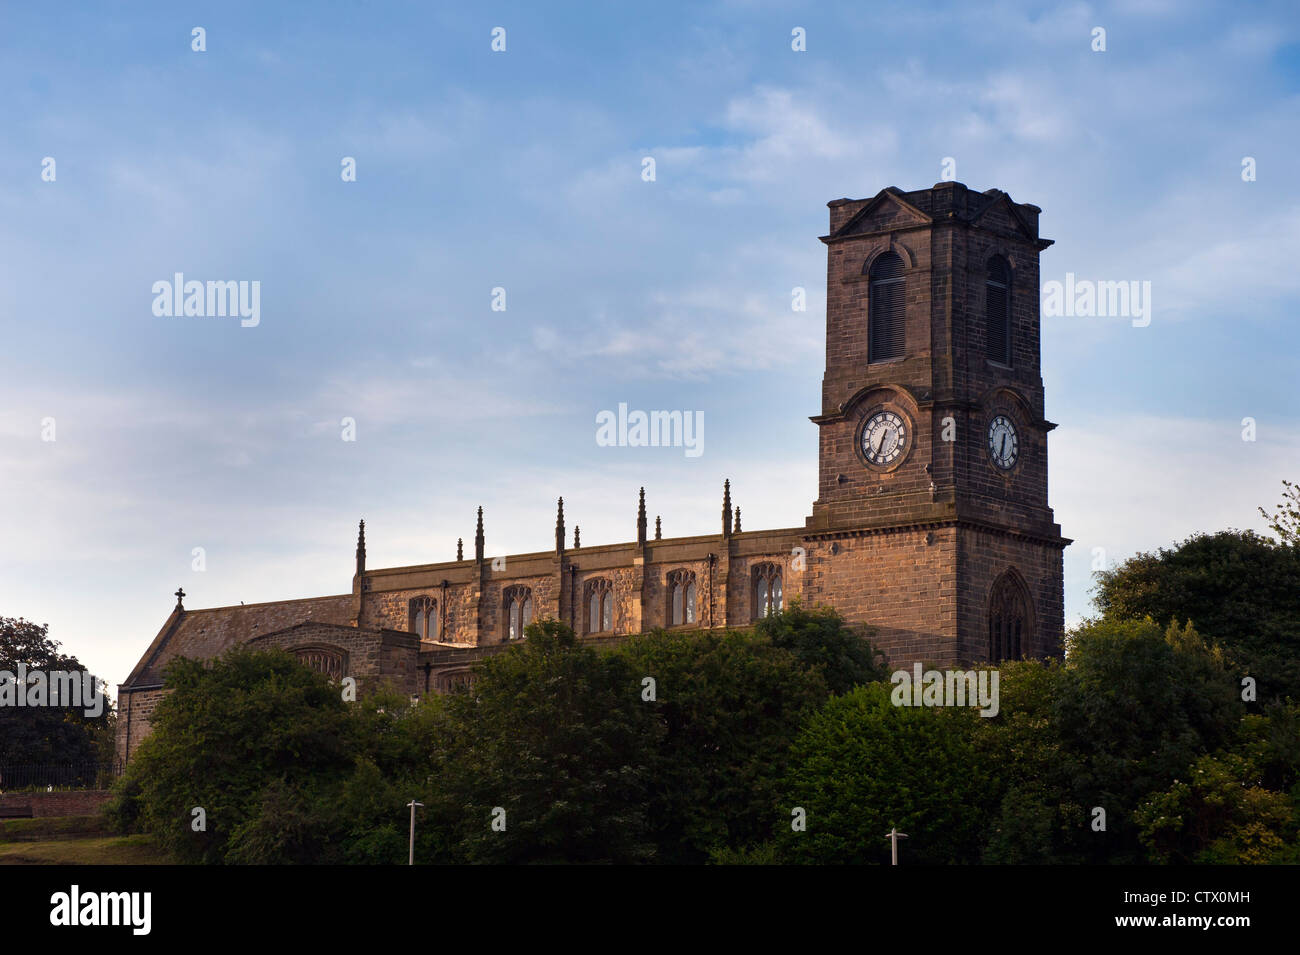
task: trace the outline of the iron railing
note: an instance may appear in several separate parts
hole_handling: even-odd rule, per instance
[[[31,790],[105,789],[110,787],[122,772],[122,762],[72,761],[20,764],[0,763],[0,792]]]

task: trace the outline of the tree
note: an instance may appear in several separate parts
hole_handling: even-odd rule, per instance
[[[1150,846],[1142,837],[1137,811],[1144,802],[1185,775],[1192,763],[1217,747],[1231,743],[1244,710],[1220,651],[1190,627],[1172,626],[1164,630],[1151,621],[1100,620],[1087,622],[1068,636],[1069,654],[1064,662],[1002,664],[1000,715],[981,722],[976,746],[1000,783],[999,809],[984,850],[985,862],[1022,863],[1142,862],[1147,860]],[[1285,753],[1277,761],[1279,775],[1286,774]]]
[[[1076,782],[1084,775],[1083,759],[1064,745],[1055,711],[1064,684],[1075,676],[1061,661],[1013,661],[1000,664],[999,715],[978,721],[975,746],[998,787],[997,809],[990,821],[982,862],[1000,864],[1071,864],[1085,860],[1088,813],[1075,791]]]
[[[1252,714],[1244,718],[1239,739],[1231,750],[1203,755],[1165,790],[1148,797],[1136,814],[1142,842],[1158,862],[1225,864],[1294,863],[1300,860],[1297,844],[1298,806],[1285,793],[1267,789],[1263,766],[1269,759],[1270,742],[1267,718]]]
[[[450,834],[450,860],[478,863],[633,862],[648,860],[654,854],[644,815],[649,789],[647,770],[657,730],[651,708],[641,700],[641,685],[625,658],[578,645],[573,630],[555,620],[544,620],[525,627],[526,640],[478,664],[474,686],[446,698],[445,751],[435,766],[428,816]]]
[[[1259,512],[1268,522],[1268,526],[1276,535],[1280,543],[1293,548],[1300,547],[1300,486],[1283,479],[1283,499],[1277,506],[1277,510],[1272,514],[1259,507]]]
[[[1106,618],[1139,621],[1148,616],[1162,625],[1175,621],[1191,621],[1197,630],[1223,647],[1230,665],[1242,674],[1256,678],[1260,701],[1300,696],[1300,548],[1283,546],[1250,532],[1226,531],[1220,533],[1195,535],[1174,548],[1139,554],[1112,570],[1097,574],[1096,605]]]
[[[178,657],[164,673],[171,692],[160,700],[152,716],[152,731],[131,763],[119,787],[120,801],[113,811],[121,823],[135,821],[181,861],[216,863],[229,861],[302,862],[317,860],[329,839],[329,827],[320,824],[324,816],[315,811],[323,790],[339,785],[353,768],[356,749],[350,714],[337,687],[281,650],[256,650],[240,645],[208,663]],[[195,809],[203,809],[206,831],[194,831]]]
[[[346,747],[352,754],[352,764],[346,774],[325,773],[307,780],[271,778],[260,794],[256,809],[232,834],[224,861],[233,863],[404,864],[408,856],[409,801],[413,798],[434,807],[440,803],[427,793],[439,750],[439,735],[443,720],[443,698],[435,696],[413,705],[406,695],[382,687],[369,689],[359,700],[347,707]],[[449,861],[448,834],[439,825],[417,825],[416,851],[419,862]]]
[[[859,687],[842,696],[832,698],[808,720],[793,747],[791,767],[782,788],[782,819],[777,840],[786,861],[813,863],[888,863],[890,856],[885,834],[895,827],[909,836],[901,850],[907,862],[923,864],[978,862],[996,789],[987,763],[981,759],[973,743],[979,716],[966,707],[905,707],[892,704],[889,684],[875,683]],[[794,831],[792,814],[797,808],[806,812],[806,831]]]
[[[803,666],[819,670],[832,693],[841,694],[858,685],[887,679],[889,674],[884,654],[869,642],[876,632],[873,627],[848,625],[835,609],[821,606],[806,610],[798,598],[794,598],[784,610],[761,619],[754,625],[755,632],[771,641],[774,646],[791,651]]]
[[[1172,624],[1164,631],[1149,618],[1143,621],[1101,620],[1088,622],[1067,636],[1066,679],[1061,682],[1054,708],[1054,720],[1063,748],[1082,762],[1082,771],[1072,788],[1073,799],[1091,812],[1094,807],[1105,809],[1107,829],[1087,839],[1090,862],[1141,862],[1144,858],[1133,813],[1147,795],[1165,788],[1196,759],[1230,741],[1243,712],[1236,682],[1225,669],[1223,653],[1191,627]]]
[[[786,767],[788,747],[797,734],[801,720],[829,695],[820,666],[806,667],[791,650],[775,646],[764,636],[746,631],[670,633],[659,631],[632,639],[615,651],[629,666],[642,693],[647,679],[653,680],[654,700],[641,703],[663,730],[650,765],[648,820],[661,862],[699,863],[720,847],[741,847],[770,837],[778,810],[778,783]]]
[[[0,774],[4,765],[23,765],[49,763],[96,763],[112,737],[111,705],[105,697],[103,714],[87,717],[84,707],[52,706],[26,707],[0,706]],[[20,618],[0,617],[0,670],[17,676],[20,665],[49,674],[55,671],[84,672],[78,658],[61,653],[59,643],[49,638],[48,627]],[[93,770],[87,768],[89,776],[82,781],[94,784]],[[6,783],[0,777],[0,789]]]

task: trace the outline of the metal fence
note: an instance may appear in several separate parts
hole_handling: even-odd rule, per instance
[[[110,787],[123,770],[122,762],[109,762],[79,761],[75,762],[55,762],[24,764],[10,764],[0,763],[0,793],[25,790],[48,790],[104,789]]]

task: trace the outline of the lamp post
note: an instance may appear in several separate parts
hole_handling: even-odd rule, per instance
[[[415,811],[417,807],[423,807],[423,804],[413,800],[408,804],[411,811],[410,822],[410,831],[409,852],[408,865],[414,866],[414,845],[415,823]]]
[[[908,838],[907,834],[898,832],[894,826],[890,833],[886,834],[886,838],[891,841],[891,846],[892,866],[898,866],[898,838]]]

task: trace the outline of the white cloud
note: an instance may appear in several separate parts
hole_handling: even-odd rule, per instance
[[[729,178],[752,184],[770,184],[787,182],[822,165],[860,166],[895,150],[898,142],[897,132],[891,124],[856,116],[850,124],[839,117],[837,122],[821,112],[828,98],[825,90],[815,93],[760,86],[748,95],[734,98],[726,106],[724,124],[743,139],[739,147],[722,149]]]
[[[1300,429],[1294,422],[1261,420],[1257,442],[1242,441],[1239,417],[1217,420],[1119,413],[1105,419],[1081,418],[1064,424],[1050,436],[1051,500],[1064,535],[1076,542],[1066,550],[1067,610],[1072,620],[1092,612],[1089,595],[1094,548],[1103,548],[1109,567],[1139,552],[1172,546],[1193,534],[1234,528],[1264,531],[1264,522],[1256,508],[1275,504],[1283,479],[1295,480],[1300,459]]]

